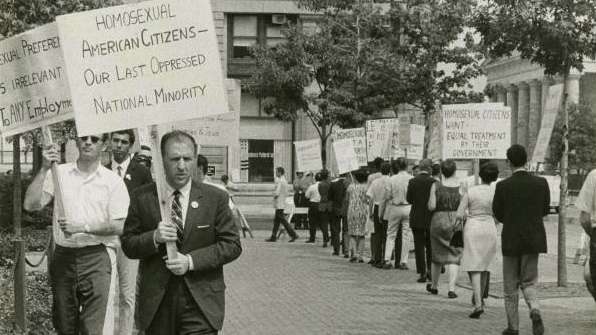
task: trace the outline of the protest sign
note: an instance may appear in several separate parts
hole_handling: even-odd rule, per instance
[[[228,112],[228,107],[224,94],[223,78],[210,1],[206,0],[169,0],[143,2],[59,16],[57,20],[67,69],[78,133],[84,135],[190,119],[208,115]]]
[[[337,168],[339,174],[341,174],[356,170],[360,167],[358,161],[354,148],[353,143],[351,139],[343,139],[339,140],[335,140],[333,143],[333,147],[335,154]]]
[[[313,139],[315,140],[296,141],[294,143],[296,150],[297,171],[307,172],[308,171],[318,171],[322,169],[321,148],[321,144],[319,139]]]
[[[25,132],[33,129],[73,118],[72,107],[68,86],[64,61],[61,49],[61,41],[58,36],[58,31],[56,23],[51,23],[4,40],[0,42],[0,133],[5,137]]]
[[[376,157],[380,157],[386,160],[390,160],[394,154],[394,152],[399,146],[399,122],[397,118],[385,118],[387,119],[366,120],[366,129],[367,161],[373,161]]]
[[[239,112],[229,112],[224,114],[213,115],[191,120],[186,120],[182,122],[176,122],[158,125],[159,133],[162,134],[175,129],[185,131],[194,137],[198,144],[203,145],[221,146],[225,145],[230,147],[238,145],[239,139]]]
[[[560,105],[563,92],[563,84],[557,84],[549,87],[543,110],[541,125],[534,149],[531,161],[533,163],[544,162],[545,157],[552,133]]]
[[[409,113],[401,113],[399,116],[399,127],[398,125],[399,133],[399,147],[403,153],[403,149],[409,149],[410,141],[410,122],[411,122]]]
[[[424,143],[425,131],[425,127],[422,125],[411,124],[409,128],[409,134],[410,136],[408,149],[407,154],[407,158],[414,160],[419,160],[423,159]]]
[[[483,103],[481,104],[466,104],[444,105],[442,109],[443,125],[442,137],[443,153],[443,158],[462,159],[506,159],[506,151],[510,144],[511,115],[510,108],[500,103]]]
[[[351,139],[353,144],[353,148],[356,155],[357,162],[359,166],[367,166],[366,137],[366,133],[365,128],[352,128],[350,129],[340,129],[336,130],[335,136],[335,140]]]
[[[442,155],[442,147],[441,142],[442,138],[441,134],[442,120],[441,114],[442,114],[440,110],[435,110],[433,114],[431,114],[430,119],[430,124],[429,131],[430,129],[429,143],[427,157],[434,161],[440,160]]]

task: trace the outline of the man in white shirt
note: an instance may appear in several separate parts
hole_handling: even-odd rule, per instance
[[[592,285],[596,285],[596,216],[594,215],[596,212],[596,168],[588,174],[576,201],[576,206],[580,211],[580,222],[585,232],[590,238],[590,273]],[[596,300],[596,290],[590,293],[592,293]]]
[[[264,241],[271,242],[276,242],[280,224],[282,224],[290,236],[290,240],[287,242],[294,242],[298,238],[297,234],[285,218],[284,210],[286,205],[286,199],[288,195],[288,185],[284,175],[285,171],[283,167],[276,167],[276,179],[273,199],[275,211],[275,215],[271,237]]]
[[[394,247],[396,255],[398,254],[398,248],[400,248],[399,257],[395,257],[396,267],[403,270],[408,270],[407,262],[408,262],[411,231],[409,223],[409,218],[411,206],[406,199],[409,181],[414,177],[407,172],[407,163],[406,159],[401,157],[392,162],[392,169],[393,175],[390,179],[386,189],[387,201],[385,213],[385,218],[388,222],[385,256],[383,268],[388,269],[392,269],[391,260],[391,253]],[[401,241],[395,241],[399,230],[401,230]]]
[[[114,335],[114,313],[113,309],[115,292],[116,260],[115,248],[119,245],[118,235],[122,233],[123,225],[129,205],[129,197],[123,179],[100,164],[100,153],[104,149],[108,134],[79,137],[76,142],[79,153],[77,162],[58,165],[56,169],[57,175],[52,177],[50,169],[52,163],[60,161],[60,154],[55,144],[44,148],[42,167],[28,188],[25,196],[24,207],[27,211],[40,210],[54,198],[53,236],[56,246],[50,267],[53,302],[53,324],[59,334],[91,334]],[[55,196],[54,177],[59,183],[61,196]],[[60,213],[63,206],[64,216]]]
[[[391,167],[389,163],[383,162],[380,167],[381,176],[373,180],[367,190],[367,196],[371,199],[369,213],[371,213],[372,219],[374,223],[374,236],[371,237],[371,245],[372,265],[378,267],[383,267],[383,259],[385,252],[385,245],[387,230],[387,222],[384,218],[387,185],[389,184],[389,175]]]
[[[305,196],[309,201],[308,220],[309,218],[309,238],[305,243],[315,243],[316,237],[316,231],[319,224],[318,211],[319,213],[319,204],[321,197],[318,190],[319,184],[321,178],[319,172],[315,176],[315,183],[309,186],[306,191]]]

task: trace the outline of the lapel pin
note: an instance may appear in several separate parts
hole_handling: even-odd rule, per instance
[[[196,201],[192,201],[191,203],[191,207],[195,209],[198,208],[198,203]]]
[[[126,179],[130,181],[131,179],[131,175],[130,174],[126,174],[125,176],[125,180]]]

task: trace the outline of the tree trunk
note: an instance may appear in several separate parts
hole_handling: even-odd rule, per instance
[[[562,104],[564,121],[563,138],[563,150],[560,163],[560,178],[561,176],[560,187],[559,214],[558,221],[558,273],[557,280],[558,286],[563,287],[567,286],[566,250],[566,232],[567,210],[568,171],[568,154],[569,148],[568,141],[569,121],[567,105],[567,84],[568,72],[566,72],[563,79],[564,91]]]
[[[327,168],[327,158],[326,153],[327,155],[326,145],[328,137],[327,134],[327,127],[328,126],[325,125],[321,126],[321,142],[322,168],[325,169]]]

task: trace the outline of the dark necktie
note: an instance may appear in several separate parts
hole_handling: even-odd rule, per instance
[[[177,234],[178,240],[177,244],[179,248],[183,240],[183,220],[182,209],[180,201],[180,196],[181,194],[179,190],[175,190],[173,193],[174,198],[171,205],[171,212],[170,214],[172,223],[174,223],[177,229]]]
[[[118,176],[122,177],[122,167],[120,166],[117,167],[117,172]]]

